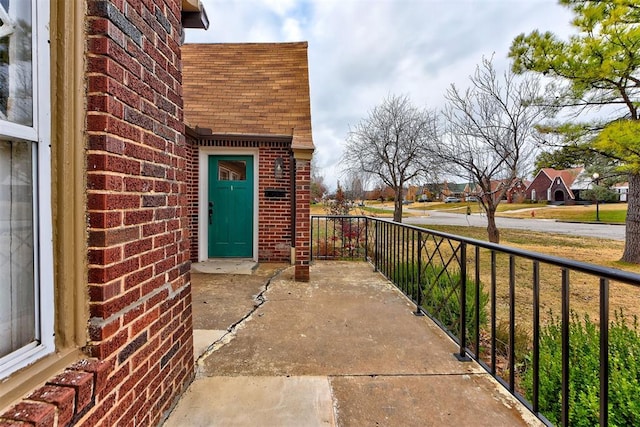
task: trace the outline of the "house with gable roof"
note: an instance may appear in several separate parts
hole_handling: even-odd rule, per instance
[[[310,162],[314,148],[312,137],[308,69],[307,42],[290,43],[253,43],[187,44],[182,47],[184,114],[187,131],[189,185],[188,189],[192,262],[225,257],[249,258],[258,261],[291,261],[295,266],[296,280],[308,280],[309,269],[310,207]]]
[[[528,182],[519,177],[514,180],[506,179],[498,179],[490,181],[491,194],[496,202],[500,198],[508,203],[520,203],[525,197],[525,192]],[[483,192],[479,186],[475,189],[477,194],[481,194]]]
[[[525,193],[525,199],[534,201],[546,201],[550,203],[558,203],[571,204],[575,203],[578,199],[572,187],[579,175],[583,173],[584,167],[572,168],[574,169],[558,170],[551,168],[544,168],[539,171],[531,182],[527,187]]]

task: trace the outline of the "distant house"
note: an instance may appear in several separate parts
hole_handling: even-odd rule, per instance
[[[439,197],[441,199],[451,196],[461,198],[468,196],[467,191],[469,188],[469,184],[461,183],[462,184],[455,183],[451,183],[446,181],[441,185],[441,189]]]
[[[429,183],[419,187],[417,192],[419,200],[433,200],[437,199],[444,186],[443,184],[439,183]]]
[[[628,200],[629,183],[627,182],[623,182],[625,183],[621,183],[615,184],[612,188],[612,190],[616,192],[618,196],[619,201],[623,202],[627,202]]]
[[[380,200],[391,201],[395,200],[395,190],[391,187],[387,185],[379,186],[372,190],[366,191],[364,195],[364,200]],[[418,196],[422,194],[422,187],[421,187],[411,185],[403,189],[403,200],[415,201]]]
[[[500,198],[508,203],[521,203],[526,197],[526,190],[528,182],[518,177],[513,183],[510,179],[494,180],[490,182],[491,193],[496,201]],[[479,186],[475,188],[478,195],[482,192]],[[507,187],[506,191],[501,191],[503,187]]]
[[[514,184],[513,183],[507,193],[507,203],[522,203],[526,198],[526,191],[527,187],[530,183],[529,181],[519,178],[518,178]]]
[[[573,185],[579,175],[583,173],[584,169],[583,167],[563,170],[557,170],[550,168],[541,169],[531,182],[526,188],[525,193],[525,198],[534,201],[546,201],[552,203],[562,203],[571,204],[578,200],[572,188]]]

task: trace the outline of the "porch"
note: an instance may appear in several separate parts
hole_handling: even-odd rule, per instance
[[[251,276],[194,274],[192,278],[194,328],[220,330],[222,336],[201,355],[197,362],[197,377],[167,421],[166,426],[243,425],[455,425],[539,425],[539,421],[474,361],[462,362],[457,359],[458,346],[428,316],[414,316],[415,305],[368,263],[360,261],[320,261],[311,266],[310,283],[294,282],[292,267],[277,273],[266,264],[260,266]]]

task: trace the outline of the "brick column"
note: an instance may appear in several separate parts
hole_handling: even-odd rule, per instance
[[[94,407],[78,424],[91,425],[157,425],[163,414],[193,377],[194,369],[193,359],[187,192],[187,147],[184,135],[180,39],[181,2],[177,0],[140,1],[136,0],[89,0],[87,4],[87,134],[88,268],[89,341],[85,348],[86,353],[108,364],[113,372],[103,395],[95,399]]]
[[[312,150],[294,150],[294,156],[296,163],[295,177],[296,187],[296,208],[295,249],[295,280],[300,281],[309,281],[310,240],[310,185],[311,163]]]

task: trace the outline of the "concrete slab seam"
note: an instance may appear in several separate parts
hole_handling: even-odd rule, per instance
[[[482,377],[493,378],[488,372],[483,371],[481,372],[452,372],[430,373],[396,373],[374,374],[371,373],[367,374],[333,374],[328,376],[329,379],[361,378],[416,378],[439,377],[461,377],[464,379],[469,379],[472,377],[484,378]],[[500,385],[496,380],[495,385]],[[504,391],[504,386],[500,388]],[[508,397],[512,395],[507,393]]]
[[[334,425],[338,426],[339,414],[339,403],[338,399],[335,394],[334,389],[332,382],[332,376],[328,376],[326,377],[332,402],[333,418]]]
[[[202,375],[203,361],[214,352],[220,349],[233,340],[238,331],[244,327],[245,323],[251,319],[256,311],[266,302],[265,293],[268,291],[272,281],[286,269],[278,269],[267,279],[260,292],[254,296],[254,305],[247,314],[227,328],[227,333],[214,342],[201,354],[196,363],[196,377],[200,378]]]

